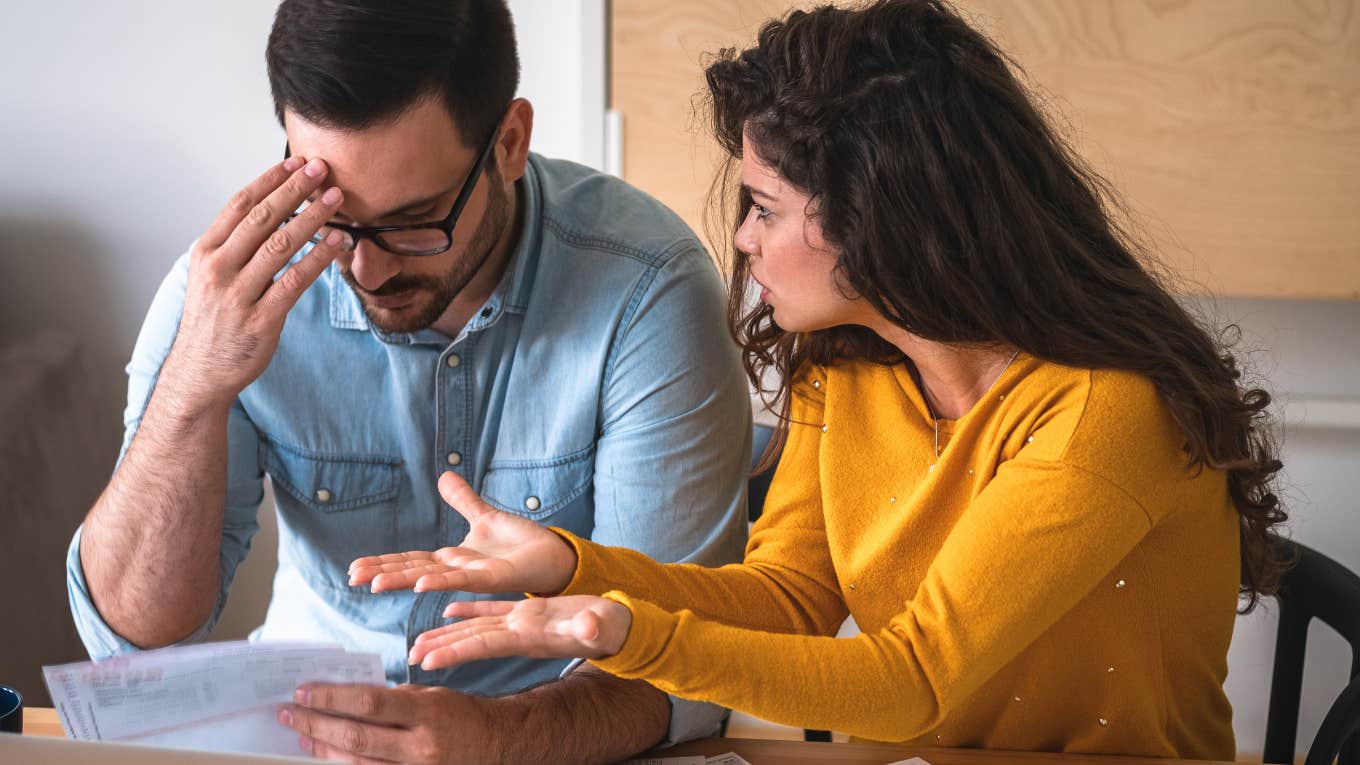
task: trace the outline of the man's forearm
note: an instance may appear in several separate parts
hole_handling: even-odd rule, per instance
[[[669,727],[670,703],[666,695],[643,681],[619,679],[587,664],[562,679],[501,700],[509,714],[503,762],[547,762],[569,765],[620,761],[650,748],[663,741]]]
[[[87,588],[104,622],[128,641],[145,649],[165,645],[187,636],[207,619],[215,605],[220,578],[219,556],[226,474],[225,459],[229,405],[188,406],[185,400],[177,400],[174,384],[162,384],[154,391],[135,437],[114,476],[86,518],[81,535],[80,557]]]

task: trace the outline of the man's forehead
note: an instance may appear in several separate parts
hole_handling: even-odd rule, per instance
[[[454,159],[475,153],[476,148],[469,142],[440,100],[424,99],[392,117],[358,128],[329,125],[322,121],[312,121],[291,109],[284,109],[284,128],[294,153],[302,155],[305,151],[320,156],[323,152],[381,154],[394,155],[413,154],[424,156],[427,160]]]
[[[310,159],[318,157],[326,161],[330,169],[326,185],[336,185],[346,194],[342,213],[357,220],[375,217],[420,200],[444,194],[464,169],[475,159],[474,152],[461,144],[449,118],[444,117],[442,124],[428,115],[414,114],[358,130],[329,127],[316,124],[290,112],[285,112],[285,128],[292,154]]]

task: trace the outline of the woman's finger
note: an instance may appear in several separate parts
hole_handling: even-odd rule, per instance
[[[447,570],[442,564],[428,563],[423,565],[413,564],[406,568],[397,571],[381,573],[373,577],[371,581],[371,592],[376,593],[387,591],[411,589],[416,588],[424,577],[432,575],[437,575]],[[445,589],[447,588],[427,587],[427,589]]]
[[[479,600],[477,601],[456,601],[448,605],[443,612],[444,618],[474,618],[488,616],[502,616],[514,608],[518,601],[501,601]]]
[[[408,658],[411,664],[422,663],[424,658],[433,651],[441,648],[455,645],[471,640],[477,640],[479,635],[508,631],[505,619],[498,617],[487,617],[462,621],[439,629],[440,634],[413,643]]]
[[[480,632],[442,647],[438,647],[426,653],[421,661],[421,668],[428,670],[446,668],[470,661],[485,659],[527,655],[540,656],[546,655],[542,651],[532,652],[528,649],[523,636],[502,628],[494,631]]]
[[[434,560],[434,553],[422,551],[405,552],[363,557],[354,560],[349,567],[349,571],[352,575],[357,569],[377,569],[377,574],[388,569],[382,567],[413,561],[429,561]]]
[[[470,523],[474,523],[485,514],[498,512],[481,499],[466,480],[453,471],[445,471],[438,480],[438,488],[443,499]]]
[[[478,568],[469,568],[451,569],[443,567],[439,570],[426,573],[419,577],[413,588],[415,592],[436,591],[452,591],[459,590],[468,592],[483,593],[501,592],[506,590],[502,577],[497,576],[494,572]]]

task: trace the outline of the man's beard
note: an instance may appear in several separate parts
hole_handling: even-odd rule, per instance
[[[429,276],[399,273],[371,292],[359,286],[348,269],[340,268],[342,277],[358,297],[371,324],[386,333],[409,333],[430,327],[445,311],[455,296],[464,289],[490,256],[508,222],[509,206],[507,195],[496,193],[501,187],[498,174],[488,170],[488,180],[491,186],[487,210],[467,247],[460,252],[445,275]],[[417,293],[412,302],[395,313],[370,305],[365,296],[387,296],[401,294],[409,291]]]

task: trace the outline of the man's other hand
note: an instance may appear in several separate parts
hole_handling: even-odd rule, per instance
[[[300,750],[320,759],[362,763],[400,762],[417,764],[498,762],[505,745],[497,732],[511,722],[495,709],[500,700],[463,694],[443,687],[404,685],[393,688],[365,685],[327,684],[305,684],[296,691],[294,704],[284,706],[278,713],[279,722],[298,731]]]

